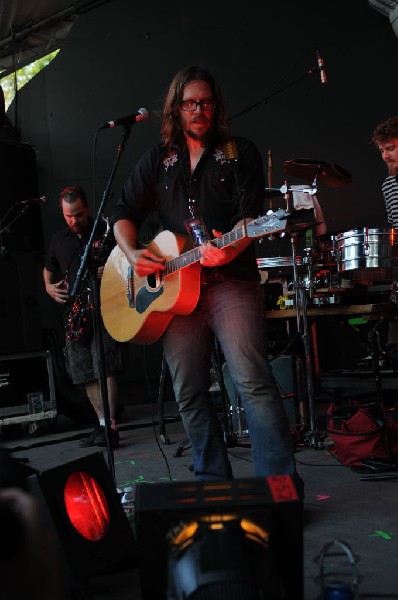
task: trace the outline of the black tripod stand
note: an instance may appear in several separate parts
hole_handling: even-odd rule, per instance
[[[323,434],[317,430],[316,418],[314,400],[314,390],[312,360],[312,349],[310,341],[310,336],[308,328],[307,305],[307,290],[304,283],[298,278],[296,257],[297,242],[298,232],[291,232],[292,257],[293,265],[296,313],[297,330],[302,339],[305,359],[305,373],[309,424],[309,428],[304,437],[309,446],[318,449],[322,447]],[[312,266],[310,257],[308,257],[308,275],[310,291],[312,294]]]
[[[310,247],[305,249],[307,255],[304,260],[307,271],[305,281],[299,277],[297,266],[297,241],[302,232],[309,227],[315,225],[315,209],[295,210],[292,205],[291,192],[294,191],[312,195],[316,194],[318,170],[316,168],[311,186],[306,185],[300,188],[299,186],[292,187],[285,184],[278,190],[283,194],[286,201],[286,213],[288,217],[288,224],[287,231],[290,235],[293,272],[293,280],[295,299],[297,334],[302,340],[304,353],[306,390],[309,426],[304,439],[311,447],[320,448],[324,435],[316,429],[316,418],[314,406],[314,391],[312,361],[312,351],[308,329],[307,306],[307,283],[311,298],[313,294],[313,269],[311,251]]]

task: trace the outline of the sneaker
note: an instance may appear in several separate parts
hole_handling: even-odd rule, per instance
[[[92,447],[95,445],[95,440],[97,436],[101,433],[101,429],[104,429],[100,426],[98,426],[86,437],[81,439],[79,443],[79,447],[81,448],[85,448]]]
[[[100,431],[98,432],[94,439],[94,445],[102,447],[106,447],[107,444],[105,427],[101,427]],[[110,428],[110,443],[112,448],[116,448],[119,447],[119,435],[117,430]]]

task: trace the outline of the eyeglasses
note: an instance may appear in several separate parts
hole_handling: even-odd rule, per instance
[[[181,109],[188,112],[195,112],[200,105],[201,110],[213,110],[216,105],[215,101],[211,100],[203,100],[199,101],[191,100],[182,100],[180,104]]]

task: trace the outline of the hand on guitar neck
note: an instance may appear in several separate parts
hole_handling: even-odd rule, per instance
[[[201,256],[200,263],[205,266],[210,267],[217,267],[228,263],[235,259],[237,255],[241,253],[253,240],[249,236],[233,243],[220,248],[211,241],[203,243],[199,248]],[[213,229],[212,232],[215,238],[218,239],[222,238],[224,234]],[[244,224],[243,220],[236,225],[236,229],[241,228]]]

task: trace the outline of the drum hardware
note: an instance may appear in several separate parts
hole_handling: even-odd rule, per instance
[[[298,186],[290,186],[285,183],[278,188],[271,187],[265,188],[265,197],[284,196],[288,193],[292,191],[307,193],[314,196],[317,192],[317,187],[314,185],[310,187],[308,186],[304,186],[301,188]]]
[[[293,275],[294,285],[297,331],[301,337],[303,342],[305,362],[306,387],[308,402],[309,429],[304,437],[311,447],[318,449],[322,447],[322,440],[325,436],[319,434],[316,428],[316,420],[314,402],[314,391],[312,361],[312,355],[310,341],[310,335],[308,329],[307,306],[307,296],[305,286],[299,281],[296,262],[297,239],[298,233],[291,233],[291,240],[293,263]]]
[[[313,248],[304,248],[305,255],[302,259],[301,264],[305,269],[305,274],[300,276],[300,281],[308,293],[310,298],[314,297],[313,296],[314,288],[313,265]],[[293,290],[293,294],[295,289],[295,279],[288,284],[288,289]]]
[[[308,329],[307,306],[307,292],[306,285],[299,279],[296,259],[297,253],[297,241],[300,231],[290,228],[291,245],[292,253],[293,275],[297,330],[302,339],[304,348],[306,388],[308,403],[309,428],[305,435],[305,439],[309,446],[318,449],[322,447],[322,441],[326,435],[317,431],[314,401],[314,388],[312,358],[311,337]],[[340,187],[351,181],[351,176],[344,169],[328,163],[306,159],[296,159],[292,161],[284,161],[285,172],[292,175],[312,179],[312,188],[302,188],[306,192],[312,189],[317,190],[318,177],[327,185],[334,187]],[[313,254],[313,248],[306,247],[304,251],[306,255],[304,261],[307,269],[306,278],[310,299],[314,299]],[[289,213],[291,198],[288,185],[285,197],[287,204],[287,212]]]
[[[314,281],[316,289],[325,288],[330,289],[328,288],[332,288],[332,274],[330,270],[323,269],[315,273]]]
[[[236,406],[230,405],[230,410],[231,418],[233,425],[234,432],[237,437],[248,437],[249,433],[245,416],[244,417],[245,412],[244,408],[241,406],[239,394],[236,393],[236,400],[237,404]],[[236,420],[234,419],[234,415],[236,415]],[[235,421],[237,426],[235,428]]]
[[[212,353],[213,381],[217,383],[221,395],[222,415],[222,420],[224,424],[223,430],[224,439],[225,443],[228,448],[237,447],[251,447],[250,440],[248,443],[238,441],[238,433],[234,431],[233,414],[232,407],[230,402],[236,401],[235,411],[238,417],[238,424],[239,431],[242,431],[243,416],[244,410],[241,406],[239,395],[235,389],[230,376],[227,364],[224,359],[219,341],[215,337],[214,342],[214,349]]]
[[[259,269],[272,269],[276,268],[281,270],[284,268],[292,266],[292,258],[290,257],[278,256],[273,257],[257,258],[257,265]],[[303,266],[302,256],[296,257],[296,262],[298,266]]]
[[[296,313],[297,332],[302,338],[304,350],[306,389],[308,401],[308,409],[307,413],[309,418],[308,429],[305,435],[305,440],[311,447],[320,448],[325,435],[317,431],[314,403],[314,389],[312,359],[311,338],[308,328],[307,307],[307,292],[312,301],[314,298],[314,253],[313,249],[307,246],[304,250],[303,265],[306,269],[305,278],[298,278],[297,251],[297,239],[301,232],[316,225],[315,211],[313,209],[314,221],[305,223],[303,218],[300,224],[294,224],[289,218],[287,231],[291,239],[291,250],[293,273],[294,300]],[[311,159],[295,159],[284,161],[283,167],[286,173],[293,176],[306,179],[311,181],[311,186],[304,186],[301,190],[296,186],[283,185],[279,190],[273,188],[268,191],[278,191],[283,193],[287,204],[286,212],[290,216],[301,212],[302,215],[310,211],[294,210],[291,205],[291,192],[298,191],[312,195],[316,194],[318,180],[331,187],[339,188],[351,183],[351,175],[344,169],[334,164]]]
[[[229,412],[228,416],[229,430],[229,436],[226,440],[227,447],[251,447],[250,440],[247,442],[239,442],[237,438],[244,437],[249,437],[249,433],[245,416],[245,412],[242,406],[240,397],[231,377],[227,363],[224,361],[219,372],[219,377],[221,377],[223,382],[225,397],[224,395],[225,407],[228,403]]]
[[[305,284],[305,288],[309,291],[309,298],[312,299],[314,294],[314,288],[313,265],[313,248],[306,247],[303,251],[307,254],[303,259],[303,264],[307,267],[307,271],[306,276],[304,280]]]
[[[307,304],[311,306],[316,306],[335,305],[340,303],[342,296],[328,289],[315,289],[314,296],[310,302],[307,299]],[[296,304],[294,298],[288,298],[284,300],[284,304],[285,308],[295,308]]]
[[[340,297],[335,295],[330,296],[324,295],[320,295],[313,298],[313,304],[316,306],[331,305],[335,305],[340,303]]]
[[[336,266],[336,261],[334,249],[332,236],[327,240],[323,240],[318,238],[316,241],[316,247],[317,265],[319,268]]]

